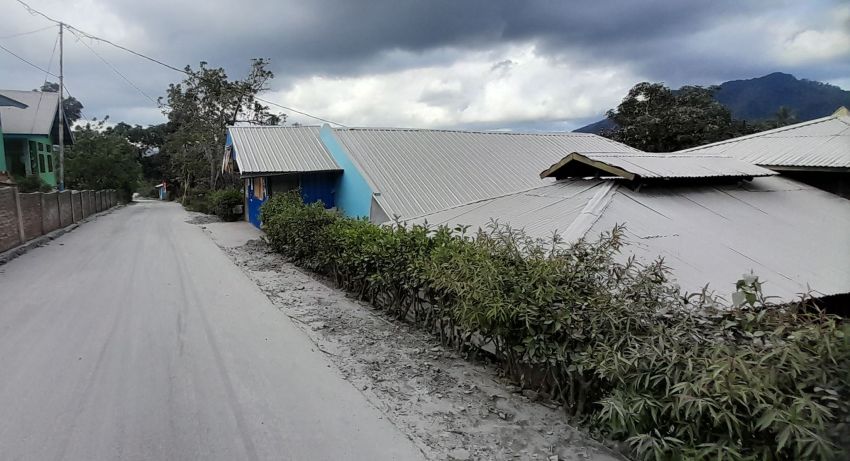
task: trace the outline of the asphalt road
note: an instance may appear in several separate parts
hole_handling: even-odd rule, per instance
[[[0,459],[7,460],[332,460],[423,459],[414,444],[372,407],[290,320],[274,308],[267,299],[196,225],[186,224],[187,214],[176,204],[145,202],[122,208],[0,267]]]

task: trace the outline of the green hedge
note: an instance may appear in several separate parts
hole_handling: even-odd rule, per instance
[[[530,239],[524,233],[496,223],[472,236],[464,229],[375,225],[324,210],[321,204],[303,205],[297,192],[272,198],[262,209],[262,221],[270,245],[300,265],[333,278],[341,287],[400,317],[412,320],[459,347],[486,347],[494,352],[507,373],[526,386],[562,402],[567,411],[610,438],[626,441],[636,459],[835,459],[846,453],[850,375],[850,329],[840,318],[822,313],[806,301],[787,306],[774,306],[762,294],[760,281],[753,275],[739,280],[734,308],[704,292],[686,298],[668,281],[669,271],[660,260],[647,265],[617,257],[623,245],[623,229],[617,227],[594,242],[583,241],[570,245]]]
[[[213,214],[218,216],[225,221],[237,221],[242,214],[240,213],[234,213],[234,209],[238,206],[243,204],[244,199],[244,195],[243,191],[237,188],[229,188],[211,192],[208,196],[209,207]]]

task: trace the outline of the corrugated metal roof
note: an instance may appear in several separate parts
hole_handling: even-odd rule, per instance
[[[850,293],[850,201],[784,177],[766,177],[739,184],[672,187],[644,187],[638,193],[624,186],[615,186],[612,192],[603,193],[602,184],[616,184],[615,180],[566,180],[526,191],[467,204],[420,217],[411,221],[484,228],[493,219],[525,230],[530,236],[548,239],[556,229],[570,241],[583,234],[592,239],[619,224],[626,224],[629,244],[622,253],[623,258],[634,253],[646,262],[662,255],[682,289],[692,292],[698,291],[707,283],[719,293],[728,297],[741,275],[753,271],[765,284],[765,292],[790,301],[810,287],[824,295]],[[592,222],[576,223],[587,216]],[[587,206],[595,199],[603,202]]]
[[[645,178],[658,179],[725,177],[752,177],[769,176],[778,174],[770,170],[726,156],[710,155],[695,155],[630,152],[608,153],[574,152],[540,174],[541,177],[552,177],[587,176],[587,167],[591,167],[613,175],[632,180]]]
[[[58,93],[10,90],[0,90],[0,94],[26,105],[26,108],[21,108],[5,106],[0,106],[0,118],[2,118],[4,134],[47,135],[51,133],[57,113],[59,97]]]
[[[596,135],[580,133],[520,133],[398,129],[356,128],[334,130],[334,134],[356,163],[375,191],[381,194],[375,197],[388,216],[410,217],[486,198],[539,186],[539,173],[570,152],[639,152],[632,148]]]
[[[228,127],[238,167],[242,175],[254,175],[262,173],[284,173],[341,170],[321,141],[319,135],[320,127],[285,127],[240,126],[236,127]]]
[[[827,117],[702,146],[680,151],[687,153],[705,153],[725,155],[762,166],[829,168],[850,169],[850,116],[846,109],[840,110]]]

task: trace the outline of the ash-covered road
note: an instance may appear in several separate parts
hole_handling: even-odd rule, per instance
[[[291,321],[280,313],[257,288],[197,226],[185,223],[187,215],[178,204],[142,202],[118,210],[0,267],[0,459],[9,460],[326,460],[421,460],[422,454],[357,391]]]

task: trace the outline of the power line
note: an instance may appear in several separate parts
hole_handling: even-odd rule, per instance
[[[121,72],[113,65],[86,43],[82,39],[75,31],[74,29],[69,27],[69,31],[78,39],[78,41],[88,48],[92,53],[124,80],[141,94],[152,102],[158,107],[161,107],[161,104],[146,93]]]
[[[56,27],[55,25],[53,25],[42,28],[31,31],[12,34],[4,36],[0,36],[0,40],[3,40],[32,34],[46,30]]]
[[[171,70],[190,76],[194,74],[186,69],[181,69],[154,58],[115,43],[111,41],[88,33],[66,23],[56,20],[45,14],[31,7],[22,0],[16,0],[32,15],[38,15],[43,17],[48,20],[66,27],[73,33],[81,35],[86,38],[102,42],[110,45],[144,59],[153,62]],[[255,99],[313,119],[343,127],[348,127],[346,125],[323,118],[276,103],[255,96]]]
[[[255,99],[265,103],[279,107],[283,109],[303,115],[317,120],[336,125],[340,126],[344,128],[348,128],[349,127],[341,123],[318,117],[280,104],[255,96]]]
[[[13,56],[27,64],[32,67],[42,72],[44,72],[48,75],[58,78],[58,76],[49,72],[49,71],[37,65],[18,55],[12,51],[0,44],[0,48]]]
[[[59,35],[57,34],[53,47],[46,71],[45,72],[45,76],[41,91],[39,91],[39,97],[38,102],[36,106],[35,113],[38,113],[43,99],[44,93],[43,89],[48,81],[49,71],[52,65],[53,60],[55,56],[56,49],[59,42]],[[34,118],[32,124],[31,129],[34,129],[36,122],[37,118]]]

